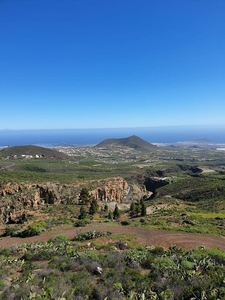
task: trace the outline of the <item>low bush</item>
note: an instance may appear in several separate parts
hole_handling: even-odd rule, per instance
[[[122,222],[121,220],[121,225],[126,226],[131,224],[131,222],[127,220],[123,220]]]
[[[119,241],[115,243],[116,250],[117,249],[122,250],[129,249],[129,247],[127,243],[122,241]]]
[[[46,230],[46,222],[44,221],[37,221],[39,222],[35,222],[29,225],[28,228],[19,233],[18,237],[29,237],[41,234],[43,232]]]
[[[16,236],[14,234],[19,231],[19,227],[18,226],[16,227],[6,227],[4,233],[2,235],[3,237],[10,236]]]
[[[111,234],[110,232],[101,232],[93,230],[92,231],[88,231],[88,232],[77,235],[73,240],[76,241],[82,241],[89,240],[104,236],[107,236]]]
[[[85,219],[81,219],[76,221],[74,225],[76,227],[85,227],[86,225],[91,223],[91,220],[86,218]]]
[[[6,227],[5,231],[3,234],[3,236],[19,237],[23,238],[25,237],[29,237],[33,236],[38,235],[45,231],[47,226],[45,221],[36,221],[38,222],[34,222],[27,227],[26,229],[22,229],[18,227]]]

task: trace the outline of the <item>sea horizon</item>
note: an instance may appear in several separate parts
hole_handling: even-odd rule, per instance
[[[122,128],[106,128],[84,129],[42,129],[18,130],[8,129],[0,130],[0,146],[15,146],[31,144],[50,145],[56,146],[59,145],[72,145],[70,146],[92,145],[100,143],[102,140],[110,138],[125,138],[129,136],[135,135],[151,143],[176,143],[190,141],[206,140],[210,143],[221,144],[225,144],[225,126],[211,126],[166,126]]]

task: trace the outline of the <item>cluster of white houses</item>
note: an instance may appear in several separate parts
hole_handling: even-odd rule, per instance
[[[40,154],[33,155],[24,154],[20,155],[10,155],[4,158],[7,159],[16,159],[23,158],[27,159],[38,158],[42,158],[45,156],[43,155],[38,155]]]

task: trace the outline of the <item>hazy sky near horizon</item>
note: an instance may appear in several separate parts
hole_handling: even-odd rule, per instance
[[[225,0],[75,0],[0,0],[0,129],[41,129],[98,128],[197,125],[225,125]]]

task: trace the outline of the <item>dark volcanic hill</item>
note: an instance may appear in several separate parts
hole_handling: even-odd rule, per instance
[[[96,147],[110,147],[114,146],[119,147],[127,147],[140,150],[151,150],[156,147],[156,146],[142,139],[137,136],[134,135],[126,138],[110,139],[108,139],[104,140],[100,143],[95,146]]]
[[[22,146],[17,146],[9,147],[5,148],[0,151],[0,157],[14,156],[21,157],[21,155],[31,155],[35,157],[37,155],[41,157],[50,158],[68,159],[70,157],[69,156],[65,154],[55,150],[48,148],[32,145],[24,145]]]

